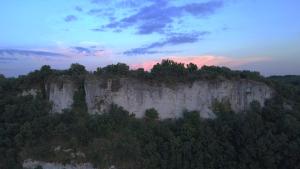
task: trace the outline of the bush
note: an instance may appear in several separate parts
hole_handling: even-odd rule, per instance
[[[158,120],[159,119],[159,115],[157,111],[153,108],[149,109],[148,108],[145,112],[145,118],[151,120]]]
[[[36,169],[43,169],[43,167],[39,165],[36,167],[34,168]]]
[[[151,74],[156,78],[162,79],[167,78],[165,79],[174,78],[179,78],[185,76],[187,72],[185,67],[184,64],[180,63],[177,63],[171,60],[163,60],[161,61],[163,62],[155,64],[151,70]]]
[[[84,66],[80,64],[76,63],[75,63],[71,64],[71,65],[68,71],[70,75],[76,76],[86,74],[87,72]]]
[[[103,68],[102,69],[98,69],[98,72],[100,72],[100,70],[104,73],[106,74],[113,75],[128,75],[129,71],[129,66],[123,63],[119,63],[115,64],[109,65]]]

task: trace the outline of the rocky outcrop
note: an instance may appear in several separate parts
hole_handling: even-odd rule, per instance
[[[202,117],[207,118],[215,117],[212,111],[214,101],[229,101],[233,110],[237,112],[241,112],[246,111],[252,101],[258,101],[262,106],[267,98],[272,97],[273,91],[270,87],[263,83],[249,80],[201,80],[190,83],[176,83],[171,85],[167,85],[163,83],[151,83],[132,78],[110,79],[104,79],[99,77],[91,76],[85,79],[84,87],[86,96],[85,97],[89,113],[101,113],[107,111],[112,103],[116,104],[120,106],[139,117],[143,117],[146,109],[154,108],[160,113],[159,115],[161,119],[180,117],[183,110],[195,110],[200,112]],[[73,96],[76,89],[75,85],[70,81],[65,81],[61,84],[55,83],[50,83],[49,98],[53,103],[53,112],[61,112],[62,109],[71,107],[73,100]]]
[[[159,115],[161,119],[181,117],[183,111],[187,110],[191,111],[196,110],[200,112],[202,117],[207,118],[215,117],[212,111],[213,102],[217,100],[218,102],[229,101],[233,110],[237,112],[241,112],[247,109],[252,101],[257,101],[263,106],[264,101],[272,96],[272,89],[263,83],[246,80],[237,80],[233,81],[229,80],[205,80],[199,81],[189,84],[180,84],[180,83],[171,85],[161,84],[152,84],[134,79],[126,79],[124,78],[119,80],[105,80],[98,78],[92,78],[85,81],[86,102],[90,113],[100,113],[108,109],[109,105],[113,103],[123,107],[123,108],[136,115],[136,117],[143,117],[146,109],[155,108],[160,113]]]
[[[70,80],[66,79],[64,79],[62,80],[56,81],[48,83],[46,87],[49,98],[49,99],[52,103],[52,112],[54,112],[61,113],[63,109],[66,109],[71,108],[73,101],[73,96],[77,88],[74,82]]]
[[[36,96],[38,92],[41,92],[37,89],[30,89],[22,91],[21,96],[28,96],[29,95]]]

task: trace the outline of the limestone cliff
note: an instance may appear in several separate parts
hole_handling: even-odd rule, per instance
[[[183,110],[196,110],[200,112],[202,117],[207,118],[215,117],[212,111],[212,105],[215,100],[217,100],[221,102],[226,100],[230,102],[232,109],[237,112],[241,112],[246,110],[251,102],[257,100],[262,106],[267,99],[273,96],[273,90],[264,83],[248,80],[201,80],[191,83],[176,83],[171,85],[167,85],[163,83],[151,83],[132,78],[110,79],[105,79],[98,77],[92,76],[85,79],[85,83],[84,85],[86,97],[85,97],[89,113],[101,113],[107,110],[112,103],[116,104],[120,106],[139,117],[143,117],[146,109],[155,108],[159,113],[160,119],[180,117]],[[53,103],[53,112],[61,112],[63,109],[71,107],[73,100],[73,95],[76,90],[75,85],[70,81],[64,81],[61,83],[49,83],[49,98]]]
[[[49,100],[53,103],[52,108],[52,112],[54,112],[61,113],[63,109],[66,109],[71,108],[73,101],[73,97],[74,93],[77,89],[77,87],[73,81],[66,79],[60,79],[58,82],[57,80],[55,81],[49,82],[46,87],[48,95],[49,95]]]

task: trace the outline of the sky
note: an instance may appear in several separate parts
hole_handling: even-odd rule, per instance
[[[67,69],[71,63],[81,63],[90,71],[103,66],[120,62],[128,64],[133,69],[142,67],[148,70],[155,64],[163,59],[171,59],[178,62],[187,63],[193,62],[199,66],[208,65],[226,66],[233,69],[258,71],[266,76],[273,75],[300,74],[300,0],[294,0],[49,0],[45,1],[39,0],[0,0],[0,73],[8,77],[22,75],[39,68],[43,65],[48,65],[56,69]]]

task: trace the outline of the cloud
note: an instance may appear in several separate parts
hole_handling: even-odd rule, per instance
[[[91,50],[87,48],[81,47],[73,47],[73,49],[77,50],[75,51],[79,53],[90,54],[91,52]]]
[[[83,10],[80,6],[76,6],[74,9],[79,12],[82,12]]]
[[[106,31],[102,28],[95,28],[90,30],[97,32],[101,32]]]
[[[221,1],[209,1],[211,2],[201,3],[194,3],[188,4],[182,7],[182,10],[193,15],[200,16],[205,16],[214,13],[216,9],[221,7],[223,6],[223,2]]]
[[[69,15],[65,17],[64,20],[66,22],[70,22],[78,20],[78,18],[74,15]]]
[[[89,0],[93,3],[103,3],[109,1],[107,0]]]
[[[13,57],[0,57],[0,61],[12,61],[19,60],[17,58]]]
[[[158,33],[162,34],[165,33],[165,28],[173,23],[175,19],[181,17],[186,14],[193,15],[191,16],[201,17],[206,16],[212,14],[219,8],[223,6],[223,1],[211,1],[203,3],[191,3],[180,6],[169,6],[168,1],[158,0],[151,0],[152,4],[141,8],[135,13],[127,17],[122,18],[118,21],[113,21],[106,25],[104,25],[104,28],[115,29],[122,29],[130,27],[137,27],[137,34],[145,34]]]
[[[72,49],[70,56],[73,52],[73,54],[75,53],[76,55],[83,56],[103,56],[105,52],[103,49],[100,49],[95,46],[92,46],[86,47],[77,46],[75,47],[70,48]]]
[[[115,10],[114,8],[95,8],[90,10],[86,13],[89,15],[95,16],[103,18],[103,17],[107,18],[111,21],[113,21],[115,17],[114,18]]]
[[[141,63],[137,63],[131,64],[131,67],[135,69],[138,68],[143,68],[146,70],[150,70],[153,66],[154,65],[158,63],[163,59],[170,59],[175,61],[178,62],[186,64],[193,63],[197,65],[199,67],[201,67],[205,65],[209,66],[213,65],[220,66],[225,66],[233,68],[238,68],[244,65],[246,65],[252,63],[262,62],[269,61],[270,59],[266,57],[248,57],[236,58],[221,56],[205,55],[203,56],[167,56],[159,59],[153,60],[147,60]]]
[[[200,40],[204,36],[210,32],[205,32],[191,33],[190,34],[176,33],[170,34],[166,39],[159,42],[155,42],[146,46],[138,48],[135,48],[124,52],[125,55],[130,55],[147,54],[151,54],[160,53],[157,51],[150,50],[156,48],[160,48],[169,45],[176,45],[190,43],[194,43]]]
[[[44,51],[30,50],[26,50],[10,49],[0,49],[0,56],[4,56],[11,55],[11,56],[16,55],[22,55],[27,56],[31,55],[40,56],[51,56],[58,57],[65,56],[64,54],[52,52]]]
[[[106,54],[109,52],[94,45],[90,45],[88,42],[87,45],[82,46],[68,47],[64,47],[64,46],[57,48],[48,49],[48,51],[40,50],[31,50],[11,49],[0,49],[0,60],[6,60],[13,57],[17,59],[21,58],[30,58],[30,57],[38,59],[68,59],[81,57],[90,56],[102,56]],[[55,51],[57,52],[49,52],[50,50]],[[2,55],[2,59],[1,58]]]
[[[15,57],[0,57],[0,63],[9,63],[15,61],[17,61],[19,59]]]
[[[91,15],[98,15],[103,13],[103,9],[92,9],[88,11],[88,14]]]

